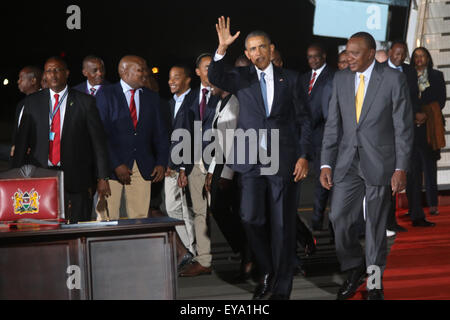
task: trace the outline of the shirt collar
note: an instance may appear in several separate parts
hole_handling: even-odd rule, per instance
[[[365,79],[370,79],[370,77],[375,65],[375,58],[374,61],[372,63],[365,71],[361,72],[356,72],[356,76],[359,78],[360,74],[363,74]]]
[[[391,61],[392,60],[388,59],[388,63],[389,67],[390,67],[394,69],[398,69],[398,70],[402,69],[402,66],[401,65],[399,66],[394,65]]]
[[[179,102],[184,100],[185,96],[191,91],[191,88],[188,89],[188,90],[183,93],[179,96],[178,97],[175,93],[173,96],[173,100],[174,98],[175,102]]]
[[[102,85],[96,85],[94,86],[90,85],[89,81],[87,79],[86,83],[87,81],[87,86],[89,93],[92,87],[93,88],[97,91],[100,87]]]
[[[68,89],[68,88],[67,84],[66,86],[62,91],[57,93],[59,95],[59,98],[61,98],[65,93]],[[55,93],[56,95],[56,92],[55,92],[51,89],[49,88],[50,95],[53,100],[54,98]]]
[[[327,64],[325,62],[320,68],[316,70],[312,70],[313,73],[316,72],[316,77],[323,71]]]
[[[265,74],[265,79],[271,79],[273,76],[273,65],[271,61],[266,69],[262,70],[261,70],[255,66],[256,72],[257,70],[258,78],[259,79],[260,79],[260,75],[263,71]]]
[[[204,84],[200,83],[200,93],[202,93],[202,91],[205,87],[208,91],[207,95],[208,94],[209,95],[211,91],[211,88],[210,87],[206,87],[202,85]]]
[[[134,89],[126,83],[126,82],[121,79],[120,82],[121,85],[124,93],[128,92],[129,91]],[[142,90],[142,88],[138,88],[138,89],[135,90],[138,91]]]

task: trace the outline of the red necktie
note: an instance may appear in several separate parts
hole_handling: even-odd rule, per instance
[[[49,160],[55,167],[60,161],[60,108],[58,108],[57,112],[53,115],[51,125],[51,135],[53,135],[53,139],[49,143]],[[55,103],[53,109],[53,113],[58,105],[59,101],[59,94],[55,94]]]
[[[91,87],[90,90],[90,94],[93,96],[95,96],[96,89],[93,87]]]
[[[135,93],[136,89],[131,89],[130,92],[131,90],[130,108],[130,112],[134,127],[136,130],[137,122],[137,113],[135,101],[134,96],[135,98]]]
[[[316,72],[313,72],[312,77],[309,83],[309,88],[308,93],[310,96],[315,80],[316,76]]]
[[[202,99],[200,103],[200,119],[203,120],[204,111],[206,107],[206,96],[208,92],[208,89],[204,88],[202,90]]]

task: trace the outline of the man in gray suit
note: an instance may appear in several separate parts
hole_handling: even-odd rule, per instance
[[[368,279],[368,299],[384,299],[381,278],[386,264],[387,252],[386,225],[391,195],[403,190],[406,185],[406,172],[411,153],[413,134],[412,109],[405,75],[375,61],[376,43],[369,33],[360,32],[355,34],[348,40],[347,47],[349,68],[335,74],[328,119],[325,128],[322,149],[320,180],[324,188],[333,189],[330,218],[334,228],[337,255],[343,271],[348,271],[348,277],[338,292],[337,299],[347,299],[353,296],[360,284],[364,282],[368,272],[373,273]],[[364,203],[365,207],[366,223],[365,254],[358,240],[358,233],[355,226]]]

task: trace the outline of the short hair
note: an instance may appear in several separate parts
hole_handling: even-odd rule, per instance
[[[66,70],[68,70],[68,66],[66,62],[62,57],[58,56],[53,56],[51,57],[46,60],[44,65],[48,63],[50,60],[54,60],[61,63]]]
[[[184,74],[188,77],[192,77],[191,74],[191,70],[187,65],[180,63],[176,63],[178,64],[174,64],[171,68],[171,69],[174,68],[178,68],[183,70]]]
[[[350,39],[355,38],[362,38],[366,43],[370,50],[371,49],[376,50],[376,42],[372,35],[366,32],[357,32],[350,37]]]
[[[85,57],[82,62],[82,66],[84,69],[85,63],[87,63],[89,61],[96,60],[100,61],[104,66],[104,62],[100,57],[93,55],[89,55]]]
[[[246,48],[246,45],[249,38],[261,36],[267,39],[270,45],[271,41],[270,36],[265,32],[261,30],[256,30],[251,32],[246,36],[244,44]]]
[[[428,64],[427,68],[429,69],[433,68],[434,64],[430,53],[425,47],[418,47],[416,48],[415,48],[411,56],[411,66],[415,68],[416,64],[415,63],[414,55],[417,50],[423,50],[426,54],[428,57]]]
[[[42,69],[38,67],[33,65],[28,65],[30,66],[26,66],[21,70],[27,70],[27,72],[25,72],[33,78],[36,78],[37,82],[37,84],[40,84],[42,77],[43,73]]]
[[[214,56],[210,53],[203,53],[199,55],[196,60],[195,64],[196,68],[198,68],[202,59],[206,57],[214,58],[212,57]]]
[[[323,44],[319,42],[315,42],[311,44],[307,47],[307,50],[311,49],[309,48],[314,48],[319,49],[319,50],[322,54],[326,54],[326,50]]]
[[[338,57],[344,54],[347,54],[347,51],[346,50],[342,50],[338,55]]]
[[[251,65],[251,61],[244,55],[240,55],[235,61],[235,66],[239,64],[247,66]]]
[[[408,47],[406,42],[402,40],[397,40],[393,41],[390,47],[391,50],[395,45],[400,45],[405,46],[403,47],[407,50],[405,51],[408,51]]]

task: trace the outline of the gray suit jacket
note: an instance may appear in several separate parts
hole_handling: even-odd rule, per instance
[[[350,167],[357,151],[359,152],[361,169],[369,185],[390,185],[390,181],[395,169],[407,170],[410,159],[413,139],[413,113],[405,74],[375,62],[365,97],[359,123],[356,122],[355,92],[355,73],[347,69],[336,73],[334,80],[332,97],[330,102],[328,119],[326,123],[322,148],[321,165],[331,165],[334,183],[340,182],[344,178]]]

